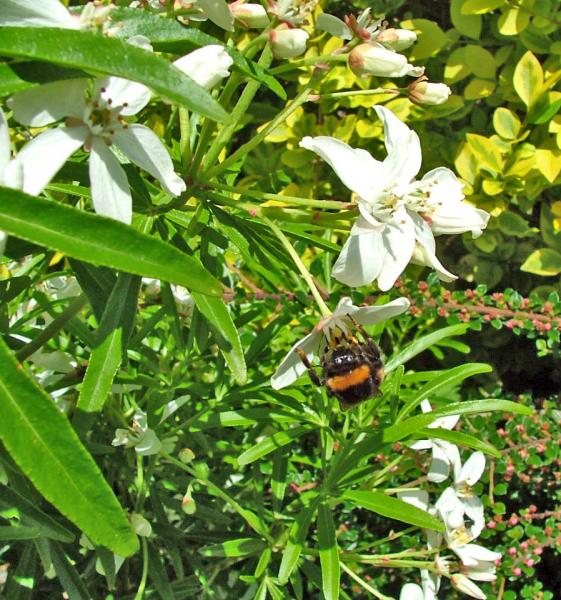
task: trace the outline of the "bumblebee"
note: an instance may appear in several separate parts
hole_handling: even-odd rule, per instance
[[[307,368],[312,382],[318,386],[324,386],[330,396],[335,396],[338,400],[342,410],[347,410],[379,393],[379,389],[384,377],[383,363],[380,350],[361,325],[349,315],[348,317],[363,339],[361,341],[356,335],[346,334],[332,337],[323,349],[321,361],[322,373],[321,379],[302,349],[297,350],[301,360]]]

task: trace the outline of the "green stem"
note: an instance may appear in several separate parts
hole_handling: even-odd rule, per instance
[[[183,169],[182,168],[183,173],[187,173],[190,162],[191,162],[192,156],[190,144],[190,119],[188,110],[184,107],[180,107],[179,110],[180,138],[180,149],[181,161]]]
[[[20,361],[25,360],[55,336],[59,331],[63,329],[65,325],[85,307],[88,301],[86,296],[83,294],[79,296],[57,317],[39,334],[30,342],[16,352],[16,358]]]
[[[346,209],[356,206],[350,202],[333,201],[310,199],[263,192],[258,190],[251,190],[243,187],[231,186],[213,182],[212,186],[222,191],[226,191],[261,200],[274,200],[288,205],[301,206],[306,206],[314,208],[335,209],[335,210]]]
[[[205,172],[203,176],[207,181],[214,177],[234,163],[240,158],[246,155],[258,145],[275,129],[303,104],[308,100],[308,96],[318,80],[323,76],[324,72],[318,71],[312,77],[309,82],[299,94],[266,126],[221,163]]]
[[[325,55],[301,59],[269,70],[269,72],[274,75],[307,66],[312,66],[319,64],[343,62],[347,62],[348,54],[340,54],[336,55],[330,54],[329,55]]]
[[[203,169],[207,169],[214,170],[210,166],[216,163],[221,152],[231,138],[233,134],[249,107],[254,97],[261,85],[259,81],[252,80],[247,83],[236,105],[231,113],[230,120],[222,128],[212,143],[203,161]],[[272,52],[268,43],[264,49],[258,62],[259,65],[266,68],[270,65],[273,59]]]
[[[394,599],[383,594],[371,586],[350,569],[344,562],[340,561],[340,565],[342,570],[344,571],[362,587],[367,591],[380,600],[394,600]]]
[[[365,96],[379,94],[391,94],[400,95],[404,91],[400,89],[386,88],[373,88],[375,89],[361,90],[354,90],[339,92],[335,92],[326,94],[318,95],[316,99],[321,100],[328,98],[350,97],[355,96]]]
[[[262,216],[263,221],[268,225],[286,249],[306,282],[322,314],[322,316],[326,318],[331,316],[331,311],[321,296],[316,286],[310,273],[296,252],[288,239],[276,224],[266,217]]]
[[[135,596],[133,600],[140,600],[144,597],[144,593],[146,585],[148,573],[149,560],[148,557],[148,550],[147,541],[145,537],[141,537],[140,539],[142,550],[142,561],[143,563],[141,580]]]

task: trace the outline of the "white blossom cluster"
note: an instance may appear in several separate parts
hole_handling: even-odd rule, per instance
[[[434,551],[434,570],[421,570],[421,586],[409,583],[402,588],[400,600],[436,600],[442,576],[446,576],[457,590],[471,597],[483,600],[487,597],[474,581],[493,582],[496,578],[496,563],[502,555],[473,542],[485,527],[484,508],[481,499],[476,496],[473,489],[483,474],[485,467],[485,457],[481,451],[474,452],[462,466],[459,448],[450,442],[438,439],[427,439],[413,443],[410,447],[416,450],[432,450],[432,460],[427,476],[429,482],[442,483],[452,476],[452,482],[441,494],[433,506],[429,500],[429,495],[425,490],[413,489],[397,493],[401,499],[441,519],[445,527],[444,534],[426,530],[428,551]],[[449,416],[436,419],[428,428],[452,429],[458,421],[459,416]],[[457,560],[439,554],[447,548],[457,555]],[[430,402],[425,399],[421,406],[424,413],[431,412]]]

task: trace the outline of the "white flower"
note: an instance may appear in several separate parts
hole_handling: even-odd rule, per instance
[[[87,78],[53,82],[16,94],[12,100],[15,119],[26,125],[38,127],[52,123],[64,117],[68,117],[67,126],[45,131],[25,146],[17,157],[24,169],[24,191],[35,196],[42,190],[72,154],[82,146],[90,153],[89,172],[93,205],[97,213],[128,223],[132,220],[132,200],[126,175],[111,147],[115,146],[131,161],[158,179],[169,194],[176,196],[186,189],[185,183],[174,171],[171,159],[165,147],[155,133],[143,124],[128,124],[124,118],[135,114],[145,107],[151,97],[147,86],[120,78],[109,77],[93,81],[93,89],[89,91],[90,82]]]
[[[400,593],[399,600],[425,600],[425,596],[422,588],[418,584],[406,583],[402,588]]]
[[[148,427],[147,420],[147,414],[138,408],[134,415],[131,428],[127,429],[116,429],[115,433],[115,437],[112,442],[113,447],[123,445],[127,448],[134,447],[138,454],[146,456],[156,454],[162,449],[162,444],[153,430]]]
[[[280,59],[286,59],[295,57],[303,54],[306,50],[306,45],[309,35],[305,30],[296,28],[289,28],[286,24],[282,24],[269,32],[269,40],[275,58]]]
[[[301,25],[307,23],[307,18],[314,10],[318,3],[318,0],[271,0],[269,3],[269,12],[274,15],[283,23],[289,23],[292,25]]]
[[[182,286],[171,284],[170,286],[179,314],[188,321],[191,319],[195,305],[194,299],[187,289]],[[159,279],[146,278],[142,278],[142,282],[145,286],[145,294],[152,297],[161,295],[161,283]]]
[[[450,467],[460,460],[459,451],[457,447],[449,442],[435,438],[435,439],[420,440],[410,445],[410,448],[417,450],[425,450],[430,449],[432,452],[432,461],[427,476],[428,481],[439,483],[448,478],[450,471]],[[452,415],[435,419],[427,428],[441,428],[450,430],[454,428],[459,419],[459,415]],[[424,414],[432,411],[429,400],[422,400],[421,407]]]
[[[347,334],[353,325],[346,315],[351,315],[359,323],[363,325],[371,325],[403,313],[407,310],[410,304],[406,298],[402,297],[383,305],[364,307],[357,307],[353,305],[350,298],[345,297],[340,300],[334,312],[328,317],[323,319],[315,326],[314,331],[295,344],[283,360],[271,380],[271,386],[275,389],[280,389],[291,384],[307,370],[295,349],[302,349],[311,362],[314,356],[318,356],[324,341],[329,341],[332,334]]]
[[[230,4],[230,8],[236,20],[237,20],[243,25],[250,28],[266,28],[269,24],[269,19],[265,9],[261,4],[248,3],[244,3],[237,1]]]
[[[354,15],[346,16],[344,21],[333,15],[325,13],[320,14],[316,20],[316,29],[322,30],[342,39],[347,40],[351,40],[355,35],[359,40],[367,41],[377,38],[380,32],[380,26],[383,19],[372,19],[370,16],[371,8],[366,8],[357,18]]]
[[[454,484],[453,489],[462,507],[464,512],[473,522],[472,530],[477,531],[477,536],[484,526],[484,509],[482,501],[473,493],[473,487],[481,477],[485,468],[485,457],[483,453],[479,451],[473,453],[468,459],[462,467],[459,455],[453,457]]]
[[[193,79],[198,84],[208,90],[209,90],[219,83],[222,79],[230,75],[229,68],[234,63],[231,57],[221,45],[215,45],[211,44],[197,49],[177,60],[173,64]]]
[[[416,33],[410,30],[402,29],[389,28],[380,32],[376,37],[376,41],[383,44],[393,50],[399,52],[410,47],[417,39]]]
[[[459,573],[455,573],[450,577],[450,581],[453,587],[459,591],[463,593],[479,600],[486,600],[486,596],[480,588],[464,575]]]
[[[392,50],[386,48],[381,44],[373,42],[358,45],[349,53],[348,62],[350,68],[358,77],[368,77],[372,76],[383,77],[402,77],[406,75],[417,77],[421,76],[424,72],[424,67],[416,67],[408,63],[406,57]]]
[[[489,214],[464,202],[461,184],[451,170],[441,167],[430,171],[419,181],[414,179],[420,169],[422,158],[419,137],[385,107],[375,106],[375,110],[384,123],[385,143],[389,155],[381,163],[364,150],[352,148],[340,140],[328,136],[305,137],[299,145],[315,152],[330,165],[346,187],[357,194],[360,215],[333,269],[333,277],[355,288],[377,279],[380,290],[388,290],[413,258],[435,269],[441,279],[452,280],[456,277],[447,271],[436,257],[434,234],[470,232],[478,236],[489,220]]]
[[[449,487],[442,494],[435,505],[437,511],[443,519],[445,526],[445,538],[448,548],[457,554],[464,566],[479,568],[487,563],[496,561],[501,555],[471,542],[478,537],[482,529],[481,523],[476,523],[471,527],[466,526],[464,520],[464,508],[453,488]]]
[[[418,104],[435,105],[439,105],[447,101],[451,93],[450,87],[443,83],[430,83],[425,76],[408,85],[409,95],[409,99],[413,102]]]
[[[86,4],[79,15],[74,15],[58,0],[0,0],[0,26],[58,27],[68,29],[108,32],[111,22],[109,16],[114,5],[97,5],[92,2]]]

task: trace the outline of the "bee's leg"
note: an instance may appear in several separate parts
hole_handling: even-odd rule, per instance
[[[301,360],[307,369],[309,373],[310,378],[317,387],[322,385],[318,375],[316,371],[309,361],[307,356],[305,352],[300,348],[296,348],[295,350],[298,354]]]
[[[366,331],[364,328],[353,316],[349,314],[348,317],[356,328],[361,334],[365,341],[368,349],[371,354],[371,358],[377,361],[380,360],[381,354],[380,350],[378,346]]]

